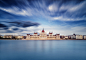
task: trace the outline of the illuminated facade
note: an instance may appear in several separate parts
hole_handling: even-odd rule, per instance
[[[53,35],[53,33],[49,32],[48,36],[45,31],[44,32],[44,28],[38,36],[38,33],[34,32],[34,35],[27,34],[26,39],[27,40],[55,40],[53,39],[57,40],[60,39],[60,34]]]

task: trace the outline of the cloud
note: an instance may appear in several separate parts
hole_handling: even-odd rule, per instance
[[[71,12],[74,12],[74,11],[82,10],[85,9],[86,10],[85,5],[86,5],[86,1],[82,2],[81,3],[74,6],[71,8],[67,10]],[[85,12],[86,12],[86,11]],[[83,12],[82,13],[83,13]]]
[[[2,35],[20,35],[17,33],[0,33]]]
[[[8,22],[6,21],[1,21],[0,26],[0,33],[3,33],[1,34],[6,33],[18,33],[26,31],[31,31],[29,28],[29,30],[25,28],[30,27],[35,27],[35,28],[39,26],[40,24],[36,22],[26,21],[16,21],[8,20]],[[3,23],[3,24],[2,25],[2,23]]]
[[[36,26],[41,25],[39,23],[28,21],[15,21],[13,22],[7,22],[12,24],[11,25],[19,27],[25,27]]]
[[[52,24],[51,26],[45,25],[41,25],[37,27],[35,26],[25,27],[27,28],[19,27],[20,28],[16,27],[11,27],[7,30],[4,30],[0,31],[0,33],[3,33],[1,34],[5,33],[17,33],[19,35],[25,35],[31,33],[29,34],[34,34],[32,33],[36,32],[40,33],[44,27],[45,32],[48,34],[49,32],[53,32],[53,34],[56,34],[57,33],[61,35],[72,35],[73,33],[78,34],[85,35],[86,33],[85,29],[86,31],[86,27],[80,26],[73,26],[69,25],[71,26],[67,25],[66,26],[56,25],[53,26]],[[20,32],[21,32],[21,33],[20,34]],[[14,35],[15,34],[13,34],[13,35]]]
[[[4,8],[0,7],[0,9],[6,12],[16,15],[26,16],[30,16],[33,15],[29,12],[31,11],[27,12],[27,10],[21,9],[21,10],[17,7],[13,6],[12,8]]]
[[[13,30],[18,30],[18,28],[13,28]]]
[[[31,33],[31,34],[35,32],[41,33],[42,29],[44,28],[44,29],[47,35],[49,32],[53,32],[53,34],[67,35],[72,35],[74,33],[83,35],[84,34],[85,36],[86,32],[85,29],[86,31],[86,27],[80,26],[74,26],[76,27],[72,26],[68,26],[70,25],[63,26],[59,25],[58,27],[57,25],[51,26],[45,25],[41,25],[36,28],[34,26],[30,27],[27,27],[25,32],[24,28],[22,31],[22,33],[27,33],[25,34],[30,33]]]
[[[44,27],[47,32],[52,31],[50,32],[54,31],[54,33],[56,33],[67,34],[69,33],[66,33],[66,31],[70,33],[69,34],[72,33],[76,32],[79,33],[78,31],[82,31],[81,32],[80,35],[81,33],[86,34],[82,32],[83,30],[85,32],[84,28],[85,29],[83,26],[86,26],[86,1],[84,0],[74,0],[76,1],[72,0],[68,1],[69,0],[9,0],[11,1],[7,0],[1,0],[0,3],[0,24],[1,22],[0,28],[1,26],[0,30],[1,28],[0,32],[19,33],[21,32],[22,34],[27,33],[33,33],[35,31],[40,32]],[[37,23],[38,22],[42,23],[41,24]],[[33,21],[37,21],[37,22],[33,22]],[[77,27],[75,28],[74,28],[72,27]],[[77,30],[80,29],[82,30]],[[76,28],[78,27],[80,28]],[[55,26],[56,25],[58,26]]]
[[[0,30],[7,29],[9,29],[7,28],[9,27],[4,24],[0,23],[0,27],[1,29]]]
[[[10,2],[4,1],[11,4],[11,6],[9,5],[6,7],[0,6],[0,10],[7,12],[11,14],[22,16],[31,16],[35,17],[33,16],[41,17],[45,18],[49,20],[54,20],[69,21],[74,21],[78,20],[76,21],[82,20],[86,20],[86,13],[85,15],[86,11],[86,7],[85,9],[86,1],[77,1],[79,0],[73,1],[75,0],[67,1],[63,1],[65,0],[60,1],[56,0],[58,1],[44,1],[46,0],[38,1],[40,0],[34,1],[29,1],[25,0],[24,2],[24,0],[20,1],[22,0],[17,1],[15,0],[13,4],[13,1],[12,3]]]
[[[48,11],[54,12],[58,11],[58,7],[55,3],[50,5],[49,5],[48,9],[50,10]]]
[[[0,23],[0,27],[8,27],[5,25]]]

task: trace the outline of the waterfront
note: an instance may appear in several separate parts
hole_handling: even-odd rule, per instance
[[[0,60],[86,60],[86,40],[0,40]]]

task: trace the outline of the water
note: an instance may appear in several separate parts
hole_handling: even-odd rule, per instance
[[[45,41],[41,40],[42,41],[36,40],[31,40],[33,41],[29,40],[31,41],[27,40],[0,40],[0,60],[86,60],[86,40],[48,40],[46,41],[44,40]]]

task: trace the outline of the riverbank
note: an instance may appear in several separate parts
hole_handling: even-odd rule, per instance
[[[58,40],[86,40],[86,39],[57,39]],[[24,40],[28,40],[26,39],[21,39]],[[38,39],[33,39],[36,40],[40,40]],[[44,39],[39,39],[42,40],[46,40]],[[51,39],[46,39],[49,40]],[[55,40],[56,40],[56,39],[52,39]]]
[[[86,40],[86,39],[27,39],[30,40]],[[28,40],[26,39],[0,39],[1,40]]]
[[[0,39],[1,40],[18,40],[16,39]]]

